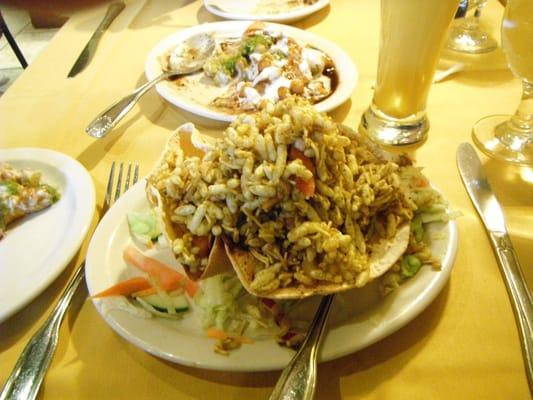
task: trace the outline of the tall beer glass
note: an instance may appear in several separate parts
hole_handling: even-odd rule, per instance
[[[473,140],[480,149],[489,156],[502,160],[524,165],[533,165],[533,0],[507,0],[501,31],[502,47],[509,66],[513,73],[522,80],[523,91],[521,101],[514,115],[497,115],[484,118],[477,122],[473,129]]]
[[[441,50],[446,39],[449,26],[458,7],[459,0],[381,0],[381,21],[380,44],[377,79],[372,103],[362,117],[360,129],[376,142],[386,145],[409,145],[423,142],[426,138],[429,125],[425,110],[428,94]]]

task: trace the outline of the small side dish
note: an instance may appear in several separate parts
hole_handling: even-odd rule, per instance
[[[240,20],[208,23],[187,28],[162,39],[148,54],[145,65],[145,73],[148,80],[156,78],[164,71],[174,70],[175,64],[191,58],[195,53],[194,45],[201,49],[214,41],[215,47],[210,60],[205,64],[205,68],[186,76],[157,83],[155,88],[161,97],[190,115],[185,115],[188,120],[196,116],[213,121],[232,123],[239,114],[256,112],[268,102],[274,103],[290,95],[297,95],[310,101],[319,112],[328,112],[342,105],[353,95],[358,79],[357,67],[351,57],[341,48],[334,43],[311,32],[290,26],[273,23],[254,22]]]
[[[192,76],[185,76],[172,81],[178,91],[189,92],[199,102],[205,102],[207,106],[229,114],[235,115],[244,112],[258,111],[268,103],[274,103],[291,95],[303,98],[314,104],[326,99],[335,91],[338,81],[336,67],[330,56],[323,51],[297,40],[279,29],[270,27],[262,22],[252,23],[239,37],[213,34],[216,44],[214,52],[207,60],[201,72]],[[165,53],[161,58],[162,68],[166,70],[176,69],[175,62],[195,49],[184,48],[184,44],[180,43]]]
[[[22,169],[18,169],[6,163],[0,165],[0,241],[4,236],[8,225],[14,221],[28,215],[44,209],[50,206],[59,200],[60,196],[59,192],[51,186],[41,181],[41,172],[27,168]]]

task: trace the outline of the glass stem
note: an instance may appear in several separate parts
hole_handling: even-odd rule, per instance
[[[482,5],[478,5],[475,10],[474,14],[470,16],[465,17],[464,25],[466,30],[473,31],[477,31],[479,27],[479,18],[481,13],[482,7]]]
[[[523,82],[523,89],[522,94],[521,101],[515,113],[512,117],[510,122],[514,128],[531,136],[533,136],[533,84],[528,81],[524,79]]]
[[[477,31],[479,28],[479,18],[481,15],[481,9],[482,11],[484,6],[485,8],[486,1],[480,1],[476,4],[476,8],[474,11],[474,15],[473,15],[469,17],[465,17],[465,29],[469,30],[470,31]]]

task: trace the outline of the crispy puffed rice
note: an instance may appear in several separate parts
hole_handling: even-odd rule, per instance
[[[157,182],[158,187],[170,201],[173,222],[194,235],[223,235],[237,245],[249,250],[259,262],[252,285],[255,290],[266,293],[277,288],[301,284],[311,286],[321,281],[338,283],[349,282],[362,286],[369,281],[368,261],[374,243],[383,238],[391,238],[395,235],[397,226],[412,218],[415,206],[401,189],[397,164],[377,158],[353,131],[336,123],[303,100],[290,97],[274,105],[270,104],[259,113],[239,117],[225,132],[218,144],[201,159],[197,157],[185,158],[179,148],[169,157],[167,168],[163,168]],[[193,269],[198,268],[202,263],[187,247],[187,239],[173,245],[178,260]],[[297,185],[314,180],[314,194],[305,196]],[[292,156],[295,148],[313,164],[311,169],[302,159]]]

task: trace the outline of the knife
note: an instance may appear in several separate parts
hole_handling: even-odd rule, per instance
[[[471,200],[482,220],[488,235],[508,292],[518,328],[529,387],[533,393],[533,309],[532,298],[522,272],[514,249],[508,235],[502,210],[495,196],[484,172],[480,160],[472,146],[467,143],[462,143],[457,150],[457,164],[462,180]]]
[[[102,35],[111,24],[116,17],[125,7],[124,2],[120,1],[111,3],[108,8],[104,17],[100,23],[84,48],[78,57],[67,76],[69,78],[76,76],[80,72],[89,64],[95,52],[100,39]]]

